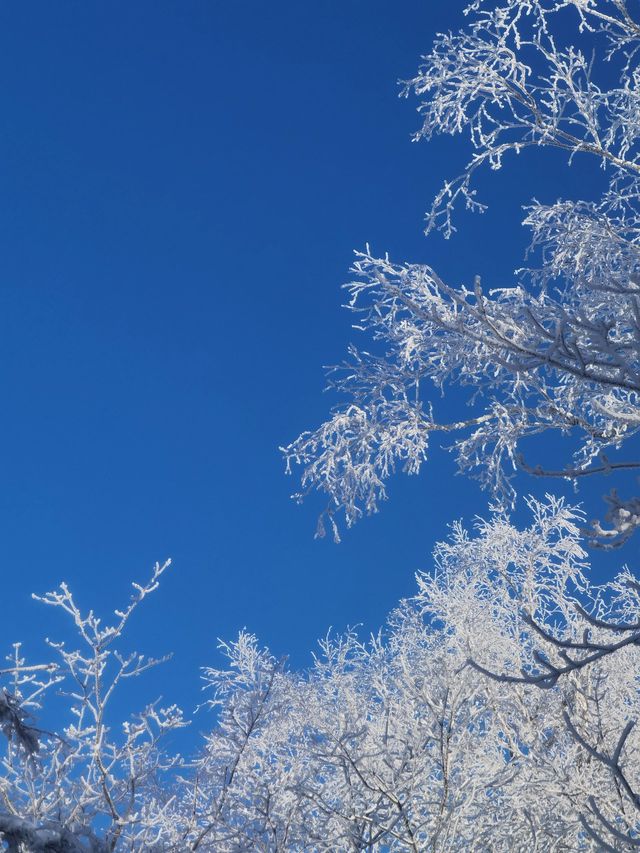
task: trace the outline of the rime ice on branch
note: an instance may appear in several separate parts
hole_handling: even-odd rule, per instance
[[[353,283],[346,285],[357,327],[374,341],[377,354],[351,348],[346,363],[330,372],[330,384],[348,399],[319,430],[304,433],[284,450],[289,471],[293,462],[303,466],[301,498],[314,488],[326,493],[329,501],[318,530],[323,534],[325,514],[339,535],[334,516],[342,510],[348,526],[386,497],[385,482],[396,467],[415,474],[426,457],[431,433],[453,433],[459,469],[474,474],[502,506],[514,501],[513,478],[519,468],[537,476],[561,477],[578,482],[585,476],[640,467],[633,440],[640,424],[640,108],[638,56],[640,25],[625,0],[514,0],[508,3],[475,3],[466,10],[470,21],[462,32],[439,37],[416,77],[404,89],[419,96],[423,125],[416,138],[467,132],[474,153],[461,176],[446,183],[427,217],[427,231],[438,227],[449,237],[456,203],[483,210],[473,188],[473,177],[480,167],[500,168],[511,153],[535,146],[589,155],[608,183],[599,201],[532,202],[525,213],[539,267],[521,271],[514,287],[451,287],[430,266],[396,263],[358,252]],[[607,497],[610,507],[604,521],[592,523],[591,543],[610,548],[624,543],[640,523],[640,497],[620,498],[614,491]],[[520,440],[551,431],[572,435],[570,456],[559,471],[521,457]],[[445,390],[454,383],[472,388],[469,418],[455,424],[439,421],[430,401],[434,389]],[[560,15],[573,22],[572,43],[564,47],[553,29]],[[603,62],[609,81],[615,68],[619,79],[615,86],[601,84]],[[628,448],[628,455],[612,460],[606,454]]]

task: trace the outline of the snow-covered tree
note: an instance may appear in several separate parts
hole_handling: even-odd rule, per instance
[[[204,671],[212,726],[195,758],[185,761],[162,750],[160,736],[184,724],[179,711],[149,708],[138,722],[118,728],[106,721],[108,701],[120,679],[144,670],[144,660],[120,652],[130,607],[113,628],[100,628],[96,615],[81,616],[66,588],[43,599],[71,614],[86,652],[52,646],[62,661],[30,668],[18,654],[7,668],[14,681],[0,708],[7,743],[1,789],[0,836],[12,851],[221,851],[484,851],[631,850],[639,844],[640,734],[634,723],[640,714],[637,653],[640,588],[626,572],[601,589],[590,585],[580,535],[581,515],[556,499],[544,503],[530,502],[533,520],[526,530],[517,530],[503,514],[481,523],[470,535],[459,524],[435,552],[435,570],[419,575],[417,595],[397,606],[384,629],[365,643],[353,632],[325,638],[310,669],[294,673],[245,633],[222,648],[229,661],[225,668]],[[50,688],[55,685],[72,720],[56,735],[45,730],[50,718],[59,715]],[[35,720],[25,716],[30,707],[46,699]],[[134,604],[155,586],[156,580],[138,590]]]
[[[7,680],[0,693],[0,724],[7,738],[0,780],[0,837],[13,853],[104,853],[115,850],[165,850],[163,825],[172,794],[164,776],[181,761],[179,756],[168,756],[163,749],[163,741],[169,733],[186,724],[178,708],[151,704],[116,729],[109,714],[114,694],[127,679],[137,677],[163,661],[120,650],[121,639],[131,617],[143,599],[155,590],[168,564],[156,565],[148,584],[134,584],[134,593],[126,609],[116,611],[114,624],[105,626],[92,610],[83,615],[66,584],[38,600],[63,611],[72,619],[81,647],[72,649],[62,642],[47,641],[53,656],[50,663],[27,665],[17,644],[1,674]],[[41,727],[42,707],[46,700],[50,718],[66,717],[65,723],[54,731]]]
[[[640,9],[625,0],[477,0],[466,9],[467,24],[459,33],[438,36],[417,75],[403,89],[418,96],[422,124],[415,139],[428,139],[437,134],[467,134],[473,152],[460,177],[447,181],[427,216],[427,229],[452,234],[454,209],[459,202],[472,210],[485,210],[473,184],[477,171],[486,166],[495,170],[530,147],[558,149],[572,158],[590,156],[594,169],[594,186],[605,183],[598,199],[530,202],[524,222],[531,230],[536,265],[520,272],[514,284],[451,286],[428,265],[400,263],[358,252],[352,281],[346,285],[358,328],[368,336],[367,351],[351,348],[347,361],[330,373],[330,383],[346,400],[319,429],[304,433],[284,450],[288,465],[303,465],[301,497],[316,488],[326,493],[329,503],[319,522],[320,535],[327,516],[338,536],[335,515],[343,510],[348,526],[386,497],[385,481],[397,467],[416,474],[426,457],[431,433],[453,433],[459,469],[474,474],[502,506],[514,501],[513,477],[517,470],[570,480],[640,467],[633,440],[640,425],[640,69]],[[621,498],[613,490],[606,519],[593,523],[589,536],[594,544],[612,548],[626,541],[640,523],[640,496]],[[524,461],[521,440],[552,431],[567,436],[567,463],[552,471],[543,461]],[[469,387],[470,416],[457,422],[440,421],[431,400],[434,389],[445,390],[455,383]],[[610,457],[624,447],[628,455]]]

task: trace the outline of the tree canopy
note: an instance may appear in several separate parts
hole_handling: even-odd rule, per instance
[[[530,201],[523,220],[533,233],[528,264],[509,287],[453,286],[431,268],[358,253],[348,294],[357,327],[370,341],[330,373],[330,383],[346,400],[319,429],[303,434],[284,450],[287,463],[303,465],[301,497],[315,488],[328,496],[318,532],[328,519],[337,539],[340,512],[348,525],[377,509],[393,470],[420,471],[432,433],[452,433],[460,469],[478,477],[491,494],[493,508],[469,530],[458,522],[434,551],[433,566],[418,575],[415,595],[400,602],[378,634],[363,640],[355,629],[326,635],[306,672],[292,670],[246,631],[220,647],[227,665],[204,669],[206,730],[195,755],[179,755],[173,738],[187,722],[177,705],[153,703],[126,721],[113,712],[113,698],[126,682],[162,662],[127,650],[127,624],[140,605],[156,590],[169,564],[158,564],[109,625],[79,607],[67,585],[37,599],[72,620],[78,647],[50,640],[48,659],[30,664],[17,644],[1,672],[0,723],[5,739],[0,786],[0,840],[11,853],[101,853],[111,851],[445,851],[637,850],[640,846],[640,752],[639,713],[640,584],[627,568],[600,586],[591,578],[588,545],[612,548],[626,543],[640,524],[640,497],[610,494],[607,517],[589,525],[582,510],[557,497],[528,498],[529,525],[519,529],[508,516],[516,495],[515,472],[575,481],[640,467],[632,447],[640,423],[639,84],[640,23],[627,0],[474,0],[460,32],[440,35],[403,93],[418,97],[422,125],[415,138],[466,133],[472,153],[460,176],[446,181],[427,215],[427,229],[453,234],[457,204],[483,211],[474,182],[480,168],[498,169],[531,147],[557,149],[571,159],[588,155],[605,186],[599,199]],[[556,431],[566,437],[566,464],[558,469],[522,457],[522,440]],[[463,421],[439,421],[432,391],[449,392],[454,384],[465,389],[471,413]]]

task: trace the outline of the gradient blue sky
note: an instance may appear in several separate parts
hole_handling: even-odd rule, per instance
[[[398,99],[396,79],[411,76],[435,31],[459,26],[462,4],[404,0],[327,0],[318,3],[209,0],[25,1],[0,7],[0,339],[3,403],[0,486],[3,563],[3,644],[22,639],[37,654],[36,635],[65,636],[61,622],[28,596],[68,581],[82,605],[108,613],[127,598],[129,580],[146,576],[153,561],[173,557],[175,567],[132,625],[129,645],[153,653],[175,652],[174,660],[135,689],[148,699],[158,692],[190,709],[199,699],[198,667],[217,662],[216,637],[232,638],[244,625],[296,666],[305,665],[318,635],[356,622],[375,630],[400,597],[412,593],[414,571],[430,567],[430,549],[454,517],[470,518],[487,506],[475,485],[455,477],[452,457],[439,452],[420,478],[397,478],[384,511],[347,534],[342,545],[312,539],[319,501],[299,508],[287,499],[296,482],[285,477],[277,447],[319,422],[328,409],[321,366],[339,360],[354,333],[340,293],[354,250],[369,243],[399,260],[428,261],[455,284],[480,272],[488,284],[507,283],[526,243],[519,207],[533,194],[544,200],[579,193],[590,171],[538,154],[483,182],[494,205],[485,217],[460,216],[460,235],[451,241],[422,235],[422,217],[431,196],[462,165],[466,145],[450,138],[428,146],[409,142],[418,121],[414,102]]]

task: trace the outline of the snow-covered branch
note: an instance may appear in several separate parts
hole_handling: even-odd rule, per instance
[[[302,490],[293,497],[299,500],[315,488],[327,494],[327,511],[337,537],[336,515],[343,511],[348,525],[377,508],[386,495],[386,481],[396,468],[415,474],[426,460],[431,433],[454,433],[459,470],[472,473],[500,504],[508,506],[515,497],[513,479],[519,469],[543,476],[549,465],[528,466],[522,462],[522,440],[555,431],[568,438],[567,463],[555,474],[574,481],[595,470],[606,474],[637,464],[607,460],[607,452],[631,445],[640,425],[640,105],[636,56],[639,28],[625,4],[599,0],[556,2],[513,0],[507,3],[475,3],[468,9],[469,25],[457,35],[441,35],[409,88],[422,99],[423,127],[419,136],[468,131],[474,154],[462,178],[446,185],[428,220],[450,231],[453,205],[461,194],[472,208],[478,206],[470,181],[483,163],[499,169],[507,152],[531,145],[557,147],[592,156],[594,166],[603,165],[607,186],[599,201],[533,202],[526,210],[525,224],[532,230],[532,251],[541,263],[521,272],[513,287],[483,288],[478,278],[471,286],[453,286],[425,264],[397,264],[369,253],[356,253],[355,280],[346,285],[356,326],[370,341],[362,351],[352,347],[345,363],[330,374],[330,385],[347,399],[320,428],[303,434],[283,450],[289,472],[293,463],[302,466]],[[640,523],[639,498],[621,499],[613,492],[606,520],[592,524],[592,543],[612,548],[626,541]],[[470,417],[456,423],[437,416],[433,391],[447,392],[454,383],[469,389]],[[564,46],[553,26],[561,16],[574,21],[574,40],[604,45],[609,53],[605,87],[598,61],[571,44]],[[611,69],[617,69],[619,84],[611,88]]]

